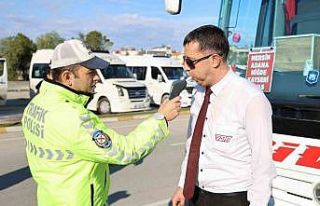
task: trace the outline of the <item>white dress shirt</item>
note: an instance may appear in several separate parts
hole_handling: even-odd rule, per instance
[[[228,193],[240,191],[248,191],[248,199],[250,202],[250,206],[262,206],[267,205],[271,192],[271,182],[275,175],[275,168],[272,159],[272,122],[271,118],[272,112],[271,107],[269,102],[261,90],[256,86],[245,79],[238,76],[230,70],[224,78],[216,84],[211,87],[212,92],[203,131],[199,162],[197,185],[204,190],[215,193]],[[183,189],[185,178],[186,168],[192,136],[199,112],[204,98],[205,88],[199,85],[194,88],[192,103],[190,110],[191,114],[189,122],[188,133],[188,138],[186,144],[186,154],[182,164],[179,185]]]

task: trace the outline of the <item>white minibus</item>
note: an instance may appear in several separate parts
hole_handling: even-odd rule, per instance
[[[187,75],[182,66],[178,61],[171,58],[161,56],[161,57],[145,55],[139,56],[119,56],[126,64],[129,69],[133,72],[137,79],[139,81],[145,84],[147,87],[151,97],[152,103],[158,105],[162,102],[169,97],[171,87],[173,82],[180,79],[187,79],[187,85],[186,89],[181,92],[181,107],[187,107],[191,105],[191,99],[193,87],[197,84]]]

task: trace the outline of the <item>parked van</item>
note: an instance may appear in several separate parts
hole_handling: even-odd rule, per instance
[[[105,52],[93,52],[98,56],[104,59],[110,63],[107,69],[97,70],[97,71],[102,83],[98,83],[96,86],[94,98],[88,104],[87,108],[102,114],[114,112],[125,112],[145,110],[150,109],[150,98],[146,86],[136,80],[130,70],[126,67],[125,63],[116,56]],[[30,96],[33,96],[38,92],[36,87],[42,79],[46,76],[53,53],[53,50],[39,50],[35,53],[34,53],[31,61],[29,73],[30,81]]]
[[[38,91],[37,86],[43,79],[46,76],[49,69],[49,65],[53,55],[53,49],[40,49],[42,50],[38,50],[34,53],[33,53],[29,69],[29,90],[30,98],[32,98]]]
[[[187,107],[191,105],[191,101],[192,91],[196,83],[188,77],[181,64],[176,60],[166,57],[158,57],[146,55],[142,56],[119,56],[126,64],[129,69],[134,73],[138,81],[146,85],[150,94],[152,103],[158,105],[162,103],[166,99],[169,97],[170,91],[172,84],[176,80],[183,79],[187,79],[187,88],[181,92],[181,107]]]
[[[5,105],[7,99],[7,95],[8,81],[7,68],[6,59],[4,58],[0,58],[0,105]]]
[[[126,67],[125,62],[120,59],[116,56],[112,54],[100,52],[94,52],[94,54],[103,59],[109,62],[110,64],[106,69],[98,70],[98,74],[102,82],[97,84],[95,89],[96,93],[93,98],[88,105],[88,109],[96,110],[100,113],[121,112],[137,111],[146,110],[150,109],[150,96],[149,98],[147,87],[143,84],[137,81],[134,77],[131,71]]]

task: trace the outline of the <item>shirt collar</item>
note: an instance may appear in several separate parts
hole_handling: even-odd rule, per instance
[[[211,86],[210,88],[215,96],[218,96],[219,94],[226,85],[227,85],[233,80],[235,76],[234,72],[230,69],[229,70],[225,76],[217,83]]]

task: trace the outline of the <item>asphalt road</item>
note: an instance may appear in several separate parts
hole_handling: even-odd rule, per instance
[[[171,134],[169,138],[163,142],[159,144],[157,148],[139,164],[122,167],[111,167],[111,186],[109,194],[109,204],[113,206],[160,206],[168,205],[169,200],[176,187],[179,178],[180,166],[183,156],[188,118],[188,114],[183,114],[170,123]],[[31,206],[36,205],[36,189],[35,184],[31,177],[25,156],[25,143],[21,132],[12,132],[10,133],[0,134],[0,206],[14,206],[18,205]],[[120,133],[126,134],[143,120],[132,120],[124,122],[112,122],[106,124]]]

